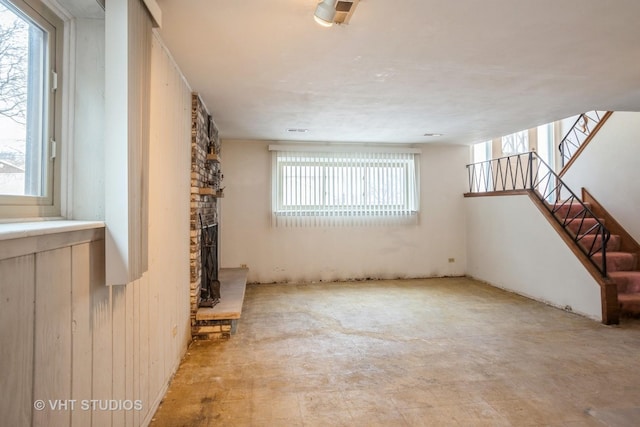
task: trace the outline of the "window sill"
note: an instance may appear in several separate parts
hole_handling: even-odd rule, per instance
[[[351,210],[347,210],[341,211],[337,210],[333,211],[296,210],[294,211],[274,211],[273,214],[278,217],[306,217],[329,218],[336,218],[340,217],[345,218],[355,217],[360,218],[400,218],[414,216],[419,212],[412,210],[403,211],[383,210],[376,211],[372,210],[367,211]]]
[[[87,221],[65,220],[44,220],[42,221],[16,222],[0,224],[0,241],[48,235],[53,234],[104,228],[105,224],[101,221]]]
[[[35,221],[0,224],[0,261],[23,256],[28,256],[57,249],[70,247],[85,243],[104,241],[105,231],[105,226],[103,222],[99,221],[44,220]]]

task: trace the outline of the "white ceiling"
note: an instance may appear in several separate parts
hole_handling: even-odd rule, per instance
[[[640,0],[361,0],[349,25],[322,28],[312,20],[317,0],[157,0],[163,12],[162,37],[193,89],[200,93],[218,126],[222,139],[255,139],[313,141],[415,143],[428,142],[469,144],[591,110],[640,110]],[[288,133],[287,128],[306,128],[308,133]],[[424,137],[424,133],[444,133],[443,137]]]

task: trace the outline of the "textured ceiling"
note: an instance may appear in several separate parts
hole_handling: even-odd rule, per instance
[[[469,144],[595,109],[640,111],[640,1],[636,0],[516,0],[361,0],[349,24],[323,29],[312,18],[317,0],[157,0],[164,13],[161,36],[194,90],[201,94],[219,128],[222,138],[313,141],[411,143],[431,142]],[[307,133],[289,133],[288,128],[309,129]],[[424,133],[443,133],[443,137],[425,137]]]

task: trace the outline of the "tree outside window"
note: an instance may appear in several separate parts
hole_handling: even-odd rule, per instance
[[[46,32],[4,1],[0,1],[0,195],[43,196],[46,188],[44,180],[46,176],[44,155],[46,151],[45,107],[47,81],[46,64]]]

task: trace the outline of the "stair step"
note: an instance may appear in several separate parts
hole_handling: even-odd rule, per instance
[[[637,254],[626,252],[607,252],[606,257],[606,266],[608,272],[625,271],[631,271],[636,269],[637,263]],[[597,253],[592,256],[593,261],[597,264],[601,264],[602,257],[602,253]]]
[[[580,203],[574,201],[573,203],[568,202],[564,203],[557,203],[552,206],[553,212],[561,219],[570,218],[575,216],[581,214],[584,208]],[[585,201],[584,205],[591,210],[591,205]]]
[[[636,316],[640,315],[640,293],[623,293],[618,295],[618,301],[622,314],[627,315]]]
[[[579,237],[578,243],[582,245],[586,250],[593,253],[598,252],[602,249],[602,234],[586,234]],[[610,235],[610,239],[608,240],[606,248],[608,252],[612,252],[619,251],[621,242],[621,239],[619,235]]]
[[[566,227],[571,231],[577,235],[584,234],[596,234],[601,232],[601,228],[597,226],[598,220],[594,218],[588,217],[586,218],[577,218],[566,222]],[[599,219],[602,224],[604,224],[604,219]]]
[[[609,273],[610,278],[616,283],[617,287],[618,293],[640,293],[640,271],[617,271]]]

